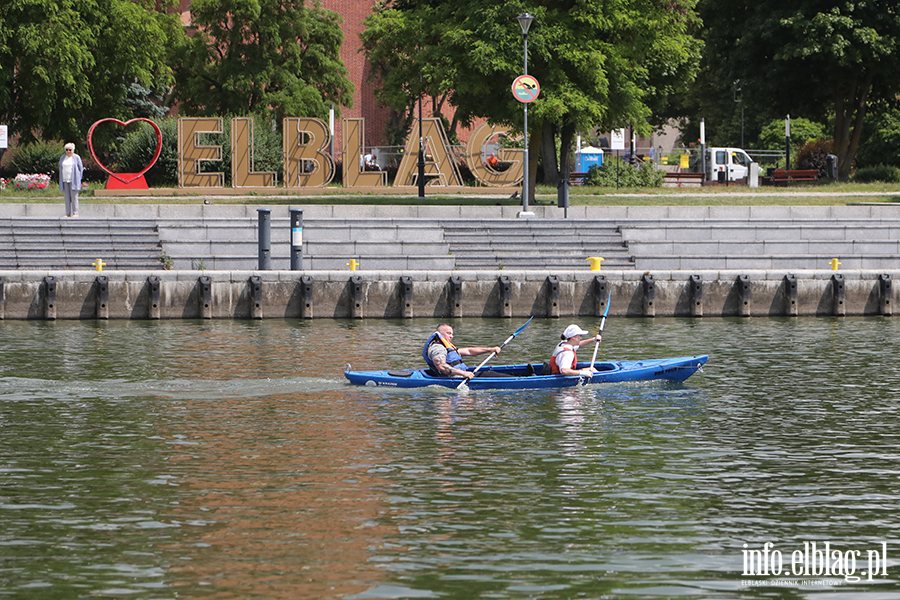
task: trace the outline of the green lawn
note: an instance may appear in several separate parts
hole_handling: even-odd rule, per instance
[[[757,206],[794,205],[840,205],[863,202],[879,202],[900,203],[900,184],[883,184],[830,183],[825,184],[798,185],[787,188],[766,187],[754,189],[739,186],[694,188],[600,188],[584,186],[570,186],[570,206],[668,206],[748,205]],[[201,197],[211,197],[214,204],[269,204],[276,205],[319,204],[359,205],[378,204],[413,205],[445,205],[450,204],[491,206],[500,205],[516,206],[521,204],[521,200],[504,197],[478,195],[478,188],[473,188],[472,195],[443,195],[428,193],[423,201],[414,196],[382,195],[345,193],[315,196],[280,193],[269,196],[254,194],[242,196],[207,196],[199,192],[189,196],[120,197],[94,196],[90,190],[82,194],[80,200],[85,204],[196,204]],[[10,189],[0,191],[0,203],[54,203],[63,201],[58,187],[52,186],[42,191],[21,191]],[[536,189],[536,204],[541,205],[555,204],[557,196],[556,188],[538,185]]]

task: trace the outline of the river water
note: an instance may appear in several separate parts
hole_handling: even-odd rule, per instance
[[[421,343],[437,324],[432,320],[0,322],[0,598],[402,599],[641,598],[898,598],[900,569],[900,391],[900,320],[888,318],[703,319],[609,319],[599,357],[626,359],[709,354],[710,362],[685,384],[637,383],[551,391],[409,391],[349,386],[340,374],[348,361],[355,369],[400,368],[421,364]],[[497,363],[544,359],[568,321],[537,319],[495,359]],[[518,319],[452,320],[461,345],[497,345],[522,323]]]

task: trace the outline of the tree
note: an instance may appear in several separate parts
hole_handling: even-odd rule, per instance
[[[183,112],[194,115],[240,115],[270,109],[279,124],[283,116],[327,117],[330,103],[351,108],[353,87],[339,53],[343,39],[339,15],[316,6],[306,7],[301,0],[195,0],[191,6],[192,23],[197,29],[195,34],[175,51],[175,82],[172,99],[180,101]]]
[[[649,134],[654,112],[668,95],[682,88],[692,79],[701,45],[687,34],[693,15],[694,0],[547,0],[527,5],[535,20],[529,32],[528,71],[541,83],[540,97],[529,106],[529,147],[534,158],[545,147],[544,161],[558,162],[549,149],[558,145],[543,142],[545,137],[560,138],[558,168],[554,175],[568,177],[570,167],[568,158],[576,132],[599,128],[606,130],[630,125]],[[523,110],[510,91],[511,82],[523,72],[523,38],[516,18],[522,11],[522,4],[509,0],[486,2],[482,0],[388,0],[377,4],[362,36],[363,46],[382,80],[381,99],[397,110],[409,109],[421,91],[432,98],[445,98],[456,110],[454,120],[467,126],[480,117],[495,123],[523,127]],[[533,160],[528,178],[533,184],[538,160]]]
[[[82,140],[93,122],[102,118],[128,118],[132,116],[124,102],[131,83],[140,82],[149,87],[167,86],[172,74],[166,63],[166,46],[183,34],[177,16],[156,11],[157,2],[148,0],[99,0],[85,3],[45,0],[9,0],[0,5],[0,119],[26,143],[41,137],[51,139]]]
[[[859,144],[867,111],[872,104],[894,96],[900,89],[900,64],[895,55],[900,45],[900,11],[895,0],[867,0],[863,2],[836,2],[832,0],[799,0],[792,2],[777,0],[730,1],[720,0],[700,0],[699,11],[704,23],[703,37],[706,42],[705,67],[700,79],[711,82],[732,82],[739,79],[747,107],[762,115],[761,122],[791,114],[800,114],[817,121],[834,120],[833,138],[841,179],[847,179]],[[707,98],[709,104],[727,102],[719,84],[720,95]]]

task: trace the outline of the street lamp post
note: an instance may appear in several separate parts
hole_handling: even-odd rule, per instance
[[[524,143],[524,166],[523,189],[523,209],[519,216],[522,217],[534,216],[529,210],[529,158],[528,135],[528,103],[523,103],[524,109],[524,121],[523,125]],[[527,39],[528,31],[534,19],[535,18],[526,12],[516,18],[519,23],[523,34],[524,48],[524,75],[528,75],[528,50]]]
[[[740,79],[735,82],[735,87],[733,97],[735,103],[739,103],[741,106],[741,142],[740,147],[744,149],[744,108],[742,102],[742,97],[738,98],[738,94],[742,93],[741,87],[738,87],[740,83]]]

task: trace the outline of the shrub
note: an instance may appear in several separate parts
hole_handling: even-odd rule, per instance
[[[797,148],[811,140],[826,138],[826,129],[824,125],[802,118],[792,118],[790,122],[791,133],[792,155]],[[785,147],[785,119],[776,119],[771,121],[762,129],[759,139],[760,149],[782,151]]]
[[[160,128],[162,135],[162,147],[160,155],[157,161],[145,175],[148,185],[160,187],[176,187],[178,182],[177,132],[177,118],[167,118],[154,121]],[[156,150],[156,134],[153,128],[147,123],[142,123],[141,128],[126,137],[119,149],[116,171],[130,173],[138,173],[150,162]]]
[[[17,173],[38,173],[55,174],[58,168],[60,158],[63,154],[63,143],[38,141],[27,145],[17,147],[15,153],[11,158],[9,165],[11,170]]]
[[[651,164],[645,164],[637,167],[616,157],[611,157],[607,155],[604,159],[604,163],[602,167],[593,166],[588,170],[588,174],[585,180],[585,185],[601,187],[617,187],[618,180],[618,187],[661,187],[665,177],[664,172],[656,170]]]
[[[817,169],[819,179],[827,179],[827,170],[826,168],[827,156],[833,152],[833,144],[832,140],[816,139],[807,142],[801,146],[797,153],[796,164],[796,169]]]
[[[856,157],[856,163],[860,168],[876,166],[885,164],[900,166],[900,110],[890,109],[883,113],[874,115],[872,119],[867,118]]]
[[[900,168],[889,165],[878,165],[874,166],[857,169],[852,178],[853,182],[864,183],[878,182],[893,183],[900,183]]]

